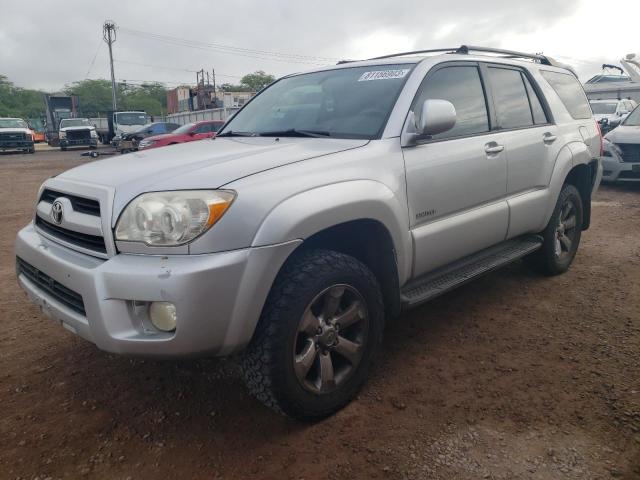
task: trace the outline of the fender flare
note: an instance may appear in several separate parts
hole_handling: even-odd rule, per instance
[[[572,142],[565,145],[559,152],[557,156],[549,184],[549,200],[544,218],[544,225],[547,225],[555,208],[560,192],[571,170],[578,165],[584,164],[588,166],[592,159],[589,151],[584,143],[580,142]]]
[[[386,228],[392,240],[396,255],[399,281],[402,285],[410,275],[413,251],[408,222],[408,212],[403,192],[394,192],[381,182],[370,180],[352,180],[321,186],[298,193],[284,200],[273,208],[261,223],[252,242],[253,247],[265,246],[297,239],[304,240],[323,230],[346,222],[363,219],[374,220]]]

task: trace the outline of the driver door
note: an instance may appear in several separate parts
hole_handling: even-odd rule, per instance
[[[442,99],[451,102],[456,110],[456,125],[450,130],[433,136],[419,144],[402,148],[405,161],[411,232],[414,244],[413,276],[416,277],[451,262],[503,241],[507,233],[509,215],[506,201],[507,171],[505,147],[491,130],[491,112],[478,64],[471,62],[455,62],[436,67],[428,73],[418,91],[412,109],[417,119],[424,101],[428,99]]]

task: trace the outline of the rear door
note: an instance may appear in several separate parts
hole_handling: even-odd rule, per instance
[[[414,243],[414,256],[413,275],[417,276],[504,240],[508,223],[508,208],[505,199],[507,176],[505,148],[492,130],[491,112],[478,64],[474,62],[449,62],[436,67],[427,74],[416,95],[412,107],[415,117],[419,117],[422,103],[428,99],[441,99],[451,101],[457,112],[456,124],[452,129],[403,149],[405,162],[411,231]]]
[[[509,239],[538,228],[542,220],[547,202],[547,190],[557,155],[562,145],[558,138],[558,129],[549,120],[548,108],[542,102],[538,87],[525,69],[501,64],[487,64],[482,66],[491,86],[492,99],[496,114],[496,129],[498,142],[506,147],[507,179],[506,194],[510,212]]]

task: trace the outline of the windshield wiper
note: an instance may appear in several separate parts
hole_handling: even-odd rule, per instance
[[[216,135],[216,137],[233,137],[237,136],[238,137],[252,137],[258,135],[254,132],[232,131],[231,130],[226,132]]]
[[[313,137],[317,138],[322,137],[330,137],[331,133],[326,131],[306,130],[296,129],[292,128],[287,130],[273,131],[259,132],[258,135],[265,137]]]

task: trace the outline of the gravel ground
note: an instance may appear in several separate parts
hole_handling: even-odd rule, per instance
[[[592,228],[586,232],[572,270],[561,277],[544,278],[531,273],[519,262],[406,314],[387,327],[385,341],[369,381],[358,399],[333,417],[315,425],[297,423],[272,413],[245,394],[233,361],[211,359],[173,363],[124,358],[106,354],[64,330],[30,305],[16,284],[12,248],[15,234],[32,216],[37,187],[46,178],[86,161],[76,152],[41,151],[33,155],[0,155],[0,248],[0,326],[0,479],[97,479],[169,478],[210,479],[222,478],[337,479],[364,478],[393,479],[573,479],[640,478],[640,186],[603,186],[595,198]]]

